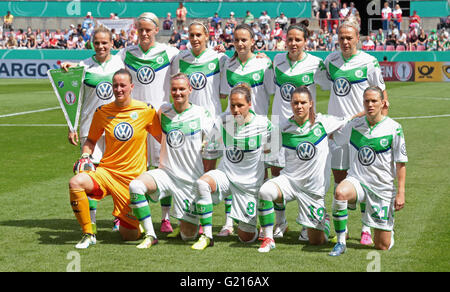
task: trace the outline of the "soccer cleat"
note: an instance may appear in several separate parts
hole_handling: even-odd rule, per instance
[[[113,232],[118,231],[119,231],[120,221],[120,219],[119,218],[115,218],[113,221],[113,225],[112,230]]]
[[[372,245],[373,243],[371,236],[372,235],[368,232],[362,232],[361,234],[361,238],[360,243],[364,245]]]
[[[161,226],[160,231],[164,233],[172,233],[173,231],[173,229],[169,220],[167,219],[163,219],[161,222]]]
[[[149,235],[145,235],[144,238],[144,239],[140,244],[136,246],[136,248],[141,249],[145,249],[149,248],[154,245],[158,243],[158,242],[157,238],[155,238]]]
[[[97,227],[96,223],[91,223],[92,229],[94,235],[97,234]]]
[[[339,256],[344,253],[346,252],[346,245],[341,243],[337,243],[334,247],[332,251],[329,254],[329,256]]]
[[[223,226],[219,233],[218,232],[217,236],[222,237],[226,237],[232,235],[234,230],[233,227],[234,226],[225,226],[227,225]]]
[[[213,239],[210,238],[203,234],[202,234],[197,242],[192,245],[191,248],[195,250],[203,250],[208,247],[214,245],[213,243]]]
[[[299,236],[298,240],[301,241],[309,241],[308,232],[307,234],[307,229],[306,227],[302,227],[302,229]]]
[[[95,245],[96,243],[96,239],[95,235],[91,234],[84,234],[81,240],[76,244],[75,248],[80,249],[85,249],[89,247],[91,245]]]
[[[284,223],[280,224],[276,224],[274,228],[273,237],[276,238],[282,238],[284,234],[284,233],[288,231],[288,224],[286,220]]]
[[[258,252],[262,253],[266,253],[275,248],[275,243],[274,239],[267,237],[263,239],[263,243],[261,245],[259,249],[258,247]]]

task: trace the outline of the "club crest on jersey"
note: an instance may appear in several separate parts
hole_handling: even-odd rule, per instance
[[[342,77],[340,77],[336,79],[333,84],[333,89],[336,95],[340,96],[344,96],[348,94],[349,93],[351,89],[351,85],[347,78]]]
[[[195,90],[199,90],[203,89],[206,85],[207,81],[207,79],[206,75],[201,72],[196,72],[194,73],[193,73],[189,76],[189,80],[191,85]]]
[[[154,80],[155,76],[155,72],[152,67],[146,66],[141,66],[137,72],[137,78],[140,83],[144,84],[148,84],[152,82]]]
[[[369,166],[370,165],[375,161],[376,155],[375,151],[370,147],[368,146],[364,146],[360,148],[358,152],[358,159],[361,164],[365,166]]]
[[[298,156],[300,160],[306,161],[310,160],[314,157],[316,153],[316,149],[315,145],[310,142],[306,141],[301,143],[296,147],[297,156]]]
[[[171,130],[167,133],[166,138],[167,144],[172,148],[177,148],[181,147],[184,143],[185,139],[185,135],[184,134],[181,130],[177,129],[172,129],[174,130]]]
[[[97,85],[95,90],[96,92],[97,97],[103,100],[107,100],[113,97],[113,95],[112,84],[109,82],[102,82]]]
[[[285,83],[280,87],[280,91],[282,99],[288,102],[292,101],[291,100],[291,95],[292,93],[295,89],[296,88],[294,84],[290,83]]]
[[[114,137],[118,140],[124,142],[130,140],[130,139],[133,135],[134,131],[132,126],[129,123],[125,122],[121,122],[114,127]]]
[[[244,157],[244,153],[239,147],[235,146],[231,146],[226,148],[226,156],[229,161],[233,163],[238,163],[242,161]]]

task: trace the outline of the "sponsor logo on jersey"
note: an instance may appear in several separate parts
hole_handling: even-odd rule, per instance
[[[358,152],[358,159],[361,164],[365,166],[369,166],[375,161],[376,155],[375,151],[370,147],[368,146],[364,146],[360,148]]]
[[[112,84],[109,82],[102,82],[97,85],[95,90],[96,92],[97,97],[103,100],[107,100],[112,98],[113,96]]]
[[[130,140],[130,139],[133,135],[134,131],[132,126],[129,123],[125,122],[121,122],[114,127],[114,137],[118,140],[124,142]]]
[[[193,73],[189,76],[189,80],[191,85],[195,90],[199,90],[203,89],[206,85],[207,81],[207,79],[206,75],[201,72],[196,72],[194,73]]]
[[[171,130],[167,133],[166,138],[167,144],[172,148],[177,148],[181,147],[184,143],[185,139],[185,135],[184,134],[181,130],[177,129],[172,129],[174,130]]]
[[[155,72],[152,67],[146,66],[141,66],[137,72],[137,78],[140,83],[144,84],[148,84],[152,82],[154,80],[155,76]]]
[[[280,87],[280,91],[282,99],[288,102],[292,101],[291,100],[291,95],[292,93],[295,89],[296,88],[294,84],[290,83],[285,83]]]
[[[235,146],[231,146],[227,148],[225,152],[226,152],[226,156],[229,161],[233,163],[238,163],[242,161],[244,157],[244,153],[239,147]]]
[[[339,96],[345,96],[350,92],[351,86],[350,82],[346,78],[342,77],[340,77],[336,79],[333,84],[333,89],[336,95]]]
[[[296,147],[297,156],[298,156],[300,160],[306,161],[310,160],[314,157],[316,153],[316,149],[314,145],[310,142],[306,141],[301,143]]]

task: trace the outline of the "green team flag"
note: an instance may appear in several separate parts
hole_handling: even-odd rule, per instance
[[[67,72],[63,69],[51,69],[47,71],[47,74],[55,92],[69,127],[70,131],[74,132],[77,131],[82,101],[83,91],[83,87],[82,85],[84,81],[85,71],[84,67],[70,67]]]

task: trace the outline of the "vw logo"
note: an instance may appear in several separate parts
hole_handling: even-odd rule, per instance
[[[362,165],[367,166],[371,165],[375,160],[376,156],[376,154],[374,150],[370,147],[368,146],[364,146],[360,148],[358,152],[358,159]]]
[[[130,140],[130,139],[133,135],[133,128],[129,123],[125,122],[121,122],[114,127],[114,135],[117,140],[124,142]]]
[[[296,148],[297,156],[298,156],[300,160],[306,161],[310,160],[315,156],[316,150],[315,145],[310,142],[305,142],[307,141],[300,143]]]
[[[291,100],[291,95],[293,91],[294,91],[296,87],[291,83],[285,83],[280,87],[280,91],[282,99],[288,102],[292,101]]]
[[[172,148],[177,148],[181,147],[184,143],[185,139],[185,135],[184,134],[181,130],[177,129],[172,129],[174,130],[171,130],[167,133],[166,138],[167,144]]]
[[[194,73],[193,73],[189,76],[189,80],[191,85],[195,90],[199,90],[203,89],[206,85],[207,81],[207,79],[206,75],[201,72],[196,72]]]
[[[239,147],[235,146],[231,146],[227,148],[225,152],[226,152],[226,156],[229,161],[233,163],[238,163],[242,161],[244,157],[244,153]]]
[[[155,72],[152,67],[146,66],[141,66],[137,72],[137,78],[140,83],[144,84],[148,84],[152,82],[154,80],[155,76]]]
[[[97,97],[103,100],[107,100],[113,97],[113,95],[112,84],[109,82],[100,82],[96,87],[96,93]]]
[[[345,78],[344,77],[340,77],[335,80],[333,84],[333,89],[336,95],[340,96],[344,96],[348,94],[350,92],[351,86],[350,82]]]

